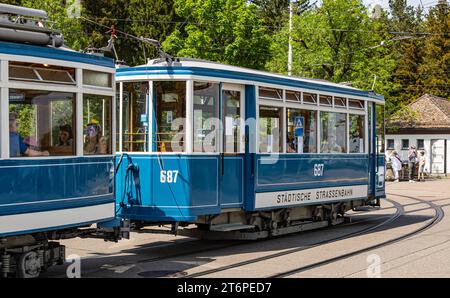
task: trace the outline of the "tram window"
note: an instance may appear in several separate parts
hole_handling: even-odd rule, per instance
[[[194,82],[194,109],[193,113],[194,117],[194,129],[193,133],[194,141],[194,152],[216,152],[217,148],[216,144],[217,140],[217,134],[219,127],[219,120],[218,122],[219,114],[219,83],[203,82]]]
[[[147,142],[148,136],[148,123],[147,110],[148,112],[147,100],[149,83],[147,82],[137,82],[123,83],[123,90],[122,103],[123,107],[122,140],[123,151],[128,152],[147,152],[148,150]]]
[[[345,108],[346,106],[346,99],[341,97],[334,97],[335,108],[336,107],[341,107]]]
[[[25,156],[29,157],[40,156],[62,156],[66,155],[70,156],[75,154],[75,94],[49,91],[25,90],[9,89],[9,103],[10,157],[20,157]]]
[[[353,99],[349,99],[348,105],[349,103],[349,108],[356,109],[364,109],[364,102],[359,100]]]
[[[325,112],[321,112],[321,153],[344,153],[347,151],[346,146],[347,133],[346,130],[346,114],[342,113]]]
[[[283,91],[280,89],[268,88],[260,87],[259,90],[259,96],[260,98],[271,99],[282,100],[283,98]]]
[[[270,107],[264,106],[260,106],[259,111],[259,149],[260,153],[278,153],[282,152],[282,108]]]
[[[291,101],[300,102],[301,100],[301,92],[291,91],[286,91],[286,100]]]
[[[106,73],[95,71],[87,70],[83,70],[83,84],[86,85],[102,87],[111,87],[112,85],[112,76],[110,73]]]
[[[94,95],[89,95],[85,94],[83,97],[83,129],[84,143],[83,150],[85,155],[98,155],[111,154],[112,150],[111,149],[111,106],[112,98]]]
[[[315,111],[292,109],[288,108],[286,112],[287,114],[286,119],[287,117],[287,145],[286,143],[287,153],[317,153],[317,138],[316,140],[317,132],[317,112]],[[299,120],[304,131],[296,131],[296,124],[299,125]]]
[[[15,62],[10,62],[9,67],[9,78],[12,80],[18,80],[40,82],[52,83],[75,84],[75,69],[66,67],[47,65],[48,64],[43,64]]]
[[[184,139],[185,135],[186,95],[186,81],[154,81],[154,91],[156,95],[155,118],[156,116],[156,138],[153,140],[155,148],[157,152],[183,152],[185,149]]]
[[[311,104],[316,105],[317,103],[317,96],[316,94],[308,93],[303,93],[303,103],[307,104]]]
[[[332,106],[332,97],[330,96],[322,95],[321,94],[319,98],[320,104],[321,105],[328,106]]]
[[[380,105],[376,105],[376,136],[377,144],[376,142],[377,148],[377,152],[378,154],[386,152],[385,151],[385,113],[384,106]]]
[[[240,141],[241,127],[240,123],[241,119],[241,103],[240,105],[241,92],[234,90],[222,90],[223,119],[224,133],[224,147],[223,152],[228,153],[238,153],[242,151]]]
[[[349,141],[350,153],[364,153],[365,149],[364,143],[365,141],[365,133],[364,120],[364,116],[360,115],[350,115],[349,118],[350,121],[349,126],[350,131],[349,132]]]

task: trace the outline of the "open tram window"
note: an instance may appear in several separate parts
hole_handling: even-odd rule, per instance
[[[348,104],[350,109],[355,109],[364,110],[364,102],[360,100],[354,99],[349,99]]]
[[[293,91],[286,91],[286,100],[291,101],[297,102],[301,102],[301,92]]]
[[[278,153],[282,152],[282,117],[283,109],[277,107],[259,106],[259,149],[260,153]]]
[[[185,151],[185,138],[186,94],[186,81],[154,81],[153,89],[156,94],[156,107],[155,105],[154,110],[156,121],[156,130],[153,142],[154,148],[157,152],[181,152]]]
[[[83,99],[83,132],[84,140],[83,151],[85,155],[100,155],[111,154],[111,112],[112,98],[110,97],[84,94]]]
[[[219,130],[219,120],[218,122],[219,114],[219,83],[203,82],[194,82],[194,112],[193,110],[194,118],[194,130],[193,134],[194,140],[194,152],[217,152],[217,141],[218,137],[217,133]]]
[[[365,149],[365,137],[364,116],[362,115],[349,115],[349,122],[350,120],[349,127],[349,148],[350,153],[364,153]]]
[[[29,81],[46,83],[67,84],[74,85],[76,84],[75,77],[75,69],[66,67],[49,65],[45,64],[32,63],[18,62],[10,62],[9,67],[9,77],[11,80],[24,81]]]
[[[123,147],[122,151],[127,152],[148,152],[148,115],[147,117],[148,105],[147,100],[149,89],[149,82],[131,82],[129,83],[123,83],[123,94],[122,98],[123,102],[123,112],[122,135],[123,141],[122,145]]]
[[[320,95],[319,99],[320,105],[327,106],[332,106],[333,100],[332,96],[322,95]]]
[[[259,97],[265,99],[269,99],[282,100],[283,98],[283,92],[281,89],[269,88],[264,87],[260,87],[259,90]]]
[[[19,157],[26,156],[30,157],[39,156],[62,156],[66,155],[70,156],[75,154],[75,94],[49,91],[25,90],[9,89],[9,101],[10,157]]]
[[[338,97],[334,97],[334,103],[335,107],[342,108],[346,108],[347,104],[346,103],[346,98]]]
[[[317,153],[317,138],[316,140],[317,132],[317,112],[315,111],[304,110],[294,109],[288,108],[286,112],[287,123],[287,142],[286,147],[287,153]]]
[[[347,126],[346,114],[342,113],[325,112],[321,112],[321,153],[346,153]]]
[[[316,105],[317,103],[317,94],[309,93],[303,93],[303,103],[306,104]]]

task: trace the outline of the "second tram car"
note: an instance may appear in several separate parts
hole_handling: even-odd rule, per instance
[[[115,90],[114,78],[115,68],[113,59],[76,52],[63,46],[63,39],[61,34],[47,26],[47,14],[43,11],[8,5],[0,3],[0,185],[0,277],[36,277],[49,266],[63,263],[65,259],[64,246],[55,240],[76,237],[96,237],[114,240],[120,239],[115,219],[114,170],[114,127],[113,114]],[[97,228],[89,228],[91,224],[97,224]]]
[[[118,131],[117,136],[118,156],[120,168],[116,178],[116,203],[121,217],[130,219],[137,229],[151,225],[172,224],[172,232],[223,238],[255,239],[321,227],[342,222],[344,213],[359,206],[377,205],[384,196],[384,145],[384,99],[380,95],[346,86],[319,80],[291,77],[199,60],[178,58],[174,61],[158,59],[137,67],[122,67],[116,70]],[[196,224],[196,229],[178,227]]]

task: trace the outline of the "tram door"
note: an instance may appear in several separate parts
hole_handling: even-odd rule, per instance
[[[245,133],[244,86],[223,84],[221,92],[221,103],[222,107],[221,112],[222,130],[219,172],[220,190],[220,207],[223,209],[227,208],[240,207],[243,202],[243,177],[244,173]]]

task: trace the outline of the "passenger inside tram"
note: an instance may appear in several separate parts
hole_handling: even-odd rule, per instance
[[[87,125],[86,130],[86,134],[84,146],[84,154],[90,155],[97,154],[108,154],[108,145],[107,141],[105,137],[101,136],[101,129],[100,125],[93,121]]]
[[[18,129],[17,117],[15,113],[10,113],[9,118],[10,142],[10,157],[14,157],[27,156],[31,157],[36,156],[49,156],[49,151],[38,151],[30,148],[30,144],[25,144],[23,137],[19,134]]]
[[[73,151],[73,138],[72,129],[71,125],[67,124],[63,125],[62,124],[59,128],[58,143],[53,147],[52,148],[52,155],[71,155]]]
[[[332,135],[329,135],[328,138],[327,142],[322,145],[321,152],[324,153],[343,153],[343,150],[341,146],[337,144],[336,140],[336,136]]]

